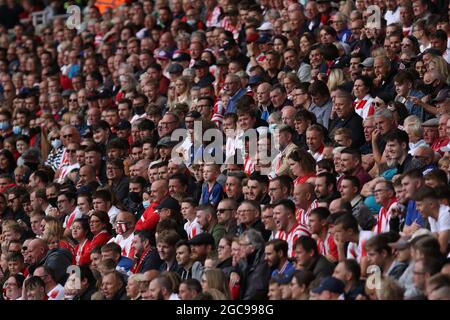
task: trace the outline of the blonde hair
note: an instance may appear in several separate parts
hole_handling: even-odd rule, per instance
[[[405,130],[408,135],[412,135],[419,138],[423,136],[423,129],[421,120],[415,115],[411,115],[404,119],[404,126]]]
[[[227,280],[225,275],[221,269],[209,269],[204,272],[204,274],[206,281],[208,285],[208,291],[212,290],[210,289],[215,289],[219,291],[228,299],[230,298],[230,293]]]
[[[430,60],[429,63],[428,68],[430,72],[433,69],[429,69],[430,66],[433,66],[434,69],[435,70],[444,78],[447,84],[450,83],[450,69],[448,64],[445,59],[441,56],[435,56],[433,55]]]
[[[330,91],[330,92],[336,90],[337,87],[345,82],[345,77],[344,73],[342,69],[334,68],[336,69],[332,69],[329,75],[327,85]]]
[[[381,280],[381,285],[379,289],[376,289],[376,294],[378,298],[378,300],[403,300],[404,298],[404,290],[399,284],[397,281],[389,277],[386,277]]]

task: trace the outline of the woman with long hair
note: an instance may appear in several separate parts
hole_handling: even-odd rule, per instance
[[[72,257],[75,257],[75,251],[73,246],[69,239],[64,238],[63,233],[64,235],[64,229],[58,218],[51,216],[45,216],[41,222],[41,226],[44,226],[42,239],[46,241],[49,249],[64,248],[68,250],[72,255]]]
[[[228,285],[228,282],[225,275],[222,270],[218,269],[210,269],[205,271],[202,277],[201,282],[202,287],[203,291],[207,291],[211,289],[215,289],[220,291],[221,292],[225,295],[227,299],[230,299],[230,293]]]
[[[175,83],[175,87],[176,101],[177,103],[182,102],[187,103],[189,106],[191,103],[191,95],[190,93],[192,85],[191,79],[187,76],[182,76],[176,80]]]
[[[89,244],[87,249],[90,253],[90,251],[97,246],[102,246],[110,240],[112,236],[112,226],[110,222],[110,219],[107,213],[103,211],[94,211],[89,218],[89,225],[90,231],[93,235],[92,239]]]
[[[89,221],[87,218],[79,218],[74,221],[72,227],[71,225],[72,236],[78,243],[75,248],[75,259],[77,265],[89,265],[90,261],[90,253],[87,249],[89,248],[90,241],[92,237],[92,234],[90,230]]]
[[[3,149],[1,150],[0,151],[0,174],[7,174],[11,176],[12,177],[14,177],[14,171],[16,167],[16,162],[13,155],[9,150]]]
[[[288,159],[289,166],[294,178],[294,185],[306,183],[309,179],[315,177],[315,166],[316,162],[312,155],[306,151],[301,149],[298,149],[289,154]]]

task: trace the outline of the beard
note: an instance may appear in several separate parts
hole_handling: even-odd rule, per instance
[[[398,159],[387,159],[386,163],[389,168],[393,168],[398,166],[399,164],[399,163]]]

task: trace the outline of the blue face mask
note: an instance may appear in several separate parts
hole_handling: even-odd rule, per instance
[[[269,131],[270,133],[274,133],[275,128],[276,130],[277,124],[269,124]]]
[[[145,209],[150,206],[150,201],[146,200],[148,201],[144,201],[142,202],[144,209]]]
[[[8,130],[10,127],[10,123],[7,121],[3,121],[1,122],[0,123],[0,130]]]
[[[61,141],[62,140],[56,139],[52,141],[51,144],[54,149],[58,149],[61,145],[62,144]]]
[[[20,127],[16,126],[14,126],[13,129],[13,134],[17,135],[21,134],[22,130]]]

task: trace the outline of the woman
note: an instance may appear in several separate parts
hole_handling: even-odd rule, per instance
[[[289,154],[288,159],[289,166],[293,176],[294,180],[294,186],[300,184],[306,183],[311,178],[316,176],[315,170],[315,166],[316,162],[312,155],[304,150],[300,149],[296,150]]]
[[[400,102],[398,102],[392,101],[388,103],[387,108],[387,109],[393,113],[394,117],[399,129],[404,130],[403,125],[404,125],[404,121],[409,115],[410,114],[408,110],[404,104]]]
[[[221,292],[225,295],[227,299],[230,299],[230,293],[229,289],[225,275],[222,270],[218,269],[210,269],[205,271],[201,279],[202,290],[207,291],[211,289],[215,289],[220,291]]]
[[[176,86],[174,81],[173,81],[169,84],[168,88],[167,99],[167,108],[171,111],[174,107],[176,103],[177,97],[176,90]]]
[[[427,29],[427,21],[424,19],[420,19],[413,24],[412,31],[413,36],[417,39],[420,45],[419,47],[420,51],[420,52],[424,52],[427,49],[431,47],[431,45],[429,37],[429,32]]]
[[[90,251],[97,246],[101,246],[105,244],[111,239],[112,235],[112,226],[110,222],[110,219],[107,213],[102,211],[94,211],[90,216],[89,220],[89,224],[90,230],[93,235],[93,237],[88,246],[88,251]]]
[[[175,85],[176,102],[178,103],[183,102],[188,104],[189,106],[191,103],[191,97],[190,92],[192,85],[190,78],[187,76],[182,76],[176,80]]]
[[[4,300],[17,300],[21,297],[22,293],[22,289],[25,278],[24,276],[20,274],[15,274],[17,275],[11,275],[6,281],[3,286],[3,296]]]
[[[300,57],[304,59],[307,59],[309,56],[311,49],[311,48],[315,41],[314,40],[313,36],[309,33],[306,32],[301,36],[299,45],[300,53]]]
[[[286,73],[283,79],[283,85],[285,88],[288,95],[288,99],[292,100],[292,93],[293,89],[301,83],[296,73],[291,72],[287,72],[289,73]]]
[[[290,285],[293,300],[309,300],[309,288],[311,283],[314,279],[314,275],[309,271],[303,270],[299,270],[294,273]]]
[[[422,81],[427,70],[427,67],[423,61],[423,60],[420,59],[416,61],[415,65],[415,69],[419,75],[419,76]]]
[[[360,76],[355,79],[353,89],[353,93],[356,98],[354,102],[355,111],[358,115],[364,119],[368,116],[374,114],[375,110],[374,106],[372,104],[373,100],[374,100],[370,93],[372,87],[372,83],[371,79],[365,76]]]
[[[330,92],[335,91],[338,87],[339,86],[345,83],[346,79],[345,80],[345,75],[343,70],[339,68],[332,68],[328,77],[327,84],[327,86]]]
[[[414,36],[407,36],[403,38],[401,45],[401,52],[402,54],[406,54],[410,56],[417,56],[420,52],[419,48],[419,44],[417,40]]]
[[[16,162],[13,155],[9,150],[3,149],[1,150],[0,151],[0,174],[7,174],[12,177],[14,177],[14,171],[16,167]]]
[[[288,40],[285,36],[281,35],[275,35],[273,39],[273,48],[274,50],[282,55],[286,49]]]
[[[140,285],[142,281],[145,281],[145,278],[143,274],[132,274],[128,279],[126,287],[126,293],[130,300],[142,300],[142,298],[140,290]]]
[[[72,255],[73,258],[75,255],[75,251],[73,246],[68,239],[64,239],[63,234],[64,230],[57,217],[49,216],[45,216],[41,222],[41,226],[44,225],[43,234],[42,239],[46,241],[49,249],[64,248],[68,250]]]
[[[90,265],[90,253],[88,250],[90,242],[92,235],[90,231],[89,223],[87,218],[77,218],[73,223],[71,228],[72,232],[72,236],[78,243],[75,248],[75,255],[76,265]]]
[[[225,236],[221,238],[218,244],[217,250],[218,252],[218,261],[217,268],[222,270],[228,277],[232,270],[232,256],[231,247],[233,238],[229,235],[225,235]]]

